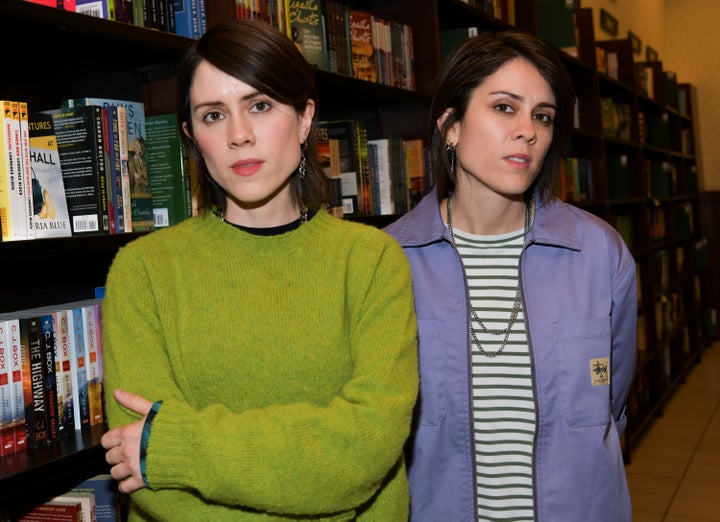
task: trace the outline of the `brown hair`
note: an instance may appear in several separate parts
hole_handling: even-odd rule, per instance
[[[455,189],[455,174],[452,170],[446,148],[445,136],[452,125],[463,120],[471,97],[475,89],[507,62],[521,57],[533,64],[548,83],[556,99],[556,113],[553,130],[553,139],[538,176],[528,191],[530,195],[537,187],[541,200],[549,197],[553,192],[558,175],[559,167],[572,127],[575,98],[574,89],[570,78],[556,51],[538,37],[521,31],[509,30],[497,32],[484,32],[466,40],[448,56],[438,75],[432,103],[430,120],[432,167],[439,200]],[[440,130],[436,124],[437,120],[449,108],[453,108]]]
[[[308,100],[314,100],[316,107],[315,115],[303,149],[306,160],[306,174],[302,180],[296,171],[291,181],[293,197],[309,209],[316,209],[328,202],[329,182],[318,162],[315,141],[315,130],[318,118],[318,99],[313,70],[301,53],[288,37],[264,21],[252,20],[233,20],[213,25],[189,48],[180,64],[177,79],[177,111],[180,125],[186,123],[192,136],[192,121],[190,113],[190,90],[197,66],[204,60],[225,73],[251,86],[280,103],[292,106],[299,114],[305,110]],[[225,192],[212,178],[194,142],[181,131],[185,145],[196,168],[197,176],[197,185],[195,193],[199,213],[215,207],[225,211],[226,199]]]

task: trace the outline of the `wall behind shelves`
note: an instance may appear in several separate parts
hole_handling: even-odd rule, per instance
[[[679,82],[694,84],[697,92],[697,103],[701,110],[694,117],[695,128],[699,138],[698,156],[699,160],[700,189],[704,191],[720,191],[720,150],[716,143],[716,137],[720,131],[720,70],[715,66],[720,53],[720,4],[717,0],[581,0],[581,6],[593,8],[596,40],[614,39],[600,28],[600,8],[605,9],[617,19],[619,29],[617,38],[626,38],[628,29],[632,31],[642,40],[641,54],[635,56],[636,61],[645,61],[645,48],[648,44],[657,51],[664,69],[675,72]]]

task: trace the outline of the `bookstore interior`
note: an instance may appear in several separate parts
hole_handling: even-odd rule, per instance
[[[638,59],[631,38],[595,39],[593,8],[568,8],[565,1],[529,0],[266,1],[218,0],[4,0],[0,4],[7,69],[15,72],[2,83],[3,126],[0,132],[0,266],[6,275],[0,296],[0,506],[15,505],[9,519],[38,520],[49,510],[88,510],[88,496],[99,520],[113,520],[117,506],[100,439],[106,425],[102,408],[102,350],[99,323],[105,276],[117,249],[136,238],[193,216],[192,175],[174,116],[175,68],[187,47],[212,24],[228,18],[263,18],[292,38],[315,69],[321,104],[316,146],[332,187],[331,213],[382,228],[413,207],[433,183],[428,161],[427,122],[434,78],[451,47],[476,32],[515,27],[538,35],[555,47],[571,76],[577,96],[574,127],[556,191],[559,197],[606,220],[621,233],[637,262],[638,367],[628,402],[628,423],[624,443],[626,458],[710,343],[716,340],[717,274],[707,268],[719,254],[702,206],[708,204],[699,188],[695,117],[699,110],[695,88],[654,59]],[[55,359],[37,371],[31,360]],[[46,404],[44,419],[32,404],[39,400]]]

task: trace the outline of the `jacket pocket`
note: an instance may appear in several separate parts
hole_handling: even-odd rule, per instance
[[[418,319],[419,350],[420,391],[418,401],[418,408],[419,414],[418,421],[419,425],[437,425],[444,417],[447,410],[447,393],[445,377],[447,363],[445,342],[442,333],[442,322],[436,319]]]
[[[558,373],[555,382],[561,391],[562,416],[567,424],[574,427],[601,425],[609,423],[611,419],[610,396],[611,376],[611,323],[609,318],[555,322],[553,326],[555,343],[554,358]]]

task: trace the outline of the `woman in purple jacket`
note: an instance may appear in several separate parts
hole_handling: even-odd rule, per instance
[[[620,441],[626,425],[625,407],[636,364],[637,287],[635,262],[619,234],[603,220],[552,195],[573,119],[574,95],[572,84],[555,51],[534,36],[519,32],[485,33],[467,40],[447,59],[439,75],[431,110],[434,189],[411,211],[386,229],[405,249],[412,266],[419,331],[420,391],[413,436],[408,445],[412,520],[417,522],[495,520],[630,522],[632,513]]]

